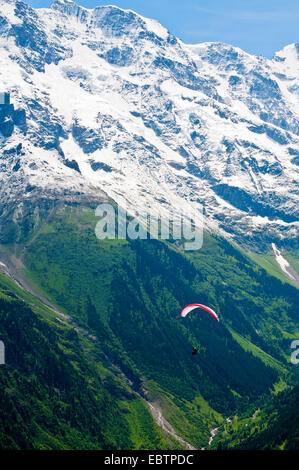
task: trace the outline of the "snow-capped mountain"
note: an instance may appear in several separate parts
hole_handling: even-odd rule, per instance
[[[89,11],[68,0],[55,0],[50,9],[33,9],[21,1],[0,0],[0,92],[10,92],[10,105],[0,105],[1,203],[39,196],[80,195],[96,197],[104,192],[120,204],[140,210],[150,208],[158,213],[170,207],[180,211],[187,204],[197,208],[203,204],[206,227],[219,230],[230,236],[251,238],[262,237],[270,242],[294,239],[298,235],[299,95],[299,45],[289,45],[275,55],[272,60],[250,55],[235,47],[220,43],[186,45],[157,22],[143,17],[134,12],[111,6],[101,6]]]

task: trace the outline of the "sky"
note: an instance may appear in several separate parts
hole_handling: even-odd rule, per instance
[[[79,0],[75,2],[87,8],[92,8],[103,5],[112,4],[124,9],[131,9],[144,16],[156,19],[172,33],[186,43],[191,44],[210,41],[222,42],[236,46],[251,54],[262,55],[271,59],[274,53],[290,43],[299,42],[299,0],[293,0],[105,0]],[[50,6],[52,0],[23,0],[36,8],[45,8]]]

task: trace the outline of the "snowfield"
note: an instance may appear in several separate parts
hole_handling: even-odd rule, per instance
[[[298,60],[299,45],[293,44],[276,53],[272,60],[247,54],[238,48],[219,43],[188,45],[176,38],[155,20],[147,19],[132,11],[110,6],[101,6],[89,11],[68,0],[55,0],[50,9],[33,9],[20,1],[0,0],[0,91],[8,91],[15,111],[0,111],[1,183],[1,203],[6,204],[16,199],[51,193],[57,197],[61,194],[107,195],[120,204],[137,211],[150,210],[159,214],[182,211],[190,207],[204,210],[204,224],[207,229],[220,231],[224,236],[253,240],[262,238],[269,243],[293,240],[298,236],[299,94]],[[19,124],[15,110],[26,110],[26,123]]]

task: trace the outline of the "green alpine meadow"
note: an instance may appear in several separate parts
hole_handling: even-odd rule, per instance
[[[188,443],[194,448],[293,449],[298,445],[296,434],[296,415],[298,403],[297,368],[291,361],[291,342],[299,336],[296,318],[299,294],[296,287],[275,277],[257,264],[242,250],[221,237],[205,233],[203,248],[195,252],[182,252],[175,243],[156,240],[98,240],[95,235],[96,218],[94,207],[78,203],[47,203],[30,207],[2,233],[1,254],[10,276],[1,273],[1,324],[0,336],[5,345],[5,365],[0,367],[1,396],[1,448],[13,449],[184,449]],[[209,314],[199,314],[181,318],[180,311],[186,298],[199,299],[221,312],[221,320],[218,324]],[[169,425],[166,430],[157,425],[155,417],[158,410]],[[199,355],[194,357],[190,354],[193,344],[199,344]],[[211,432],[216,428],[218,433],[210,443]]]

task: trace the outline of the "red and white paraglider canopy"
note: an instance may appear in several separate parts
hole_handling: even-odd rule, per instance
[[[219,322],[219,318],[217,314],[210,308],[204,305],[195,303],[196,304],[192,304],[188,305],[182,309],[181,314],[182,317],[186,317],[191,311],[197,308],[201,308],[207,311],[208,312]]]

